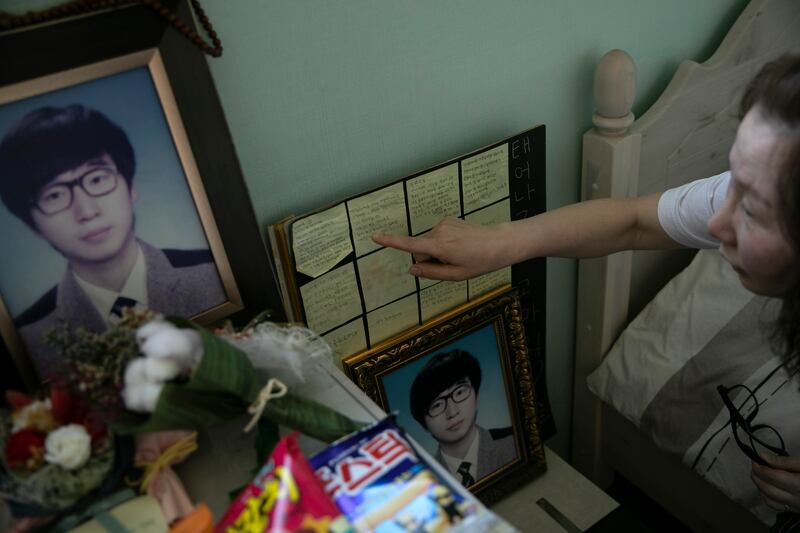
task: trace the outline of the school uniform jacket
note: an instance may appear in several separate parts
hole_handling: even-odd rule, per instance
[[[227,301],[210,250],[161,250],[139,240],[144,257],[147,277],[148,308],[164,314],[189,317]],[[95,332],[103,332],[107,327],[106,319],[99,313],[76,279],[72,269],[68,267],[61,281],[15,319],[15,323],[24,343],[42,378],[56,374],[61,361],[58,350],[46,342],[46,334],[67,325],[73,331],[78,325]]]
[[[476,482],[510,462],[517,457],[513,431],[511,427],[486,430],[482,426],[476,425],[479,437]],[[448,469],[441,451],[438,447],[434,458]]]

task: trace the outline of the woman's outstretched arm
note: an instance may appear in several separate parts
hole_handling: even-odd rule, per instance
[[[416,237],[375,234],[372,239],[378,244],[411,252],[416,262],[409,271],[413,275],[428,278],[448,280],[463,280],[532,258],[547,256],[581,258],[601,256],[626,249],[652,249],[673,248],[681,246],[668,237],[658,221],[657,208],[660,192],[645,197],[626,199],[602,199],[576,203],[523,220],[487,226],[475,225],[459,219],[449,218],[440,221],[431,231]]]

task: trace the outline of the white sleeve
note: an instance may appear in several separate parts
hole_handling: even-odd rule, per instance
[[[710,235],[707,228],[708,221],[711,217],[722,205],[725,199],[730,179],[730,171],[718,175],[691,182],[664,192],[658,201],[658,216],[659,222],[670,238],[685,246],[693,248],[717,248],[720,244],[719,240]]]

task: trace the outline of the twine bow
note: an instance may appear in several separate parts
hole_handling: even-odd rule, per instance
[[[198,449],[196,440],[197,434],[193,432],[174,443],[155,459],[151,461],[144,461],[138,462],[137,466],[144,467],[144,473],[139,483],[141,492],[145,493],[155,477],[161,470],[170,466],[171,464],[179,462]]]
[[[278,379],[274,378],[270,378],[265,386],[261,390],[256,399],[248,408],[248,412],[253,415],[250,421],[243,431],[248,432],[252,429],[259,419],[270,400],[280,398],[286,395],[288,391],[288,387]]]

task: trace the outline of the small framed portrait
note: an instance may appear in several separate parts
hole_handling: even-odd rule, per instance
[[[204,111],[209,127],[220,124],[218,112],[208,101],[198,109],[181,87],[179,99],[172,86],[185,87],[179,78],[190,72],[191,60],[181,63],[182,73],[171,72],[161,50],[176,64],[175,48],[152,47],[0,86],[0,237],[6,252],[0,262],[0,330],[4,346],[22,378],[30,385],[58,376],[61,356],[48,339],[50,332],[83,329],[100,332],[121,318],[125,307],[182,316],[207,324],[229,316],[263,300],[242,298],[252,278],[238,257],[250,253],[253,267],[261,263],[261,283],[274,284],[269,262],[265,262],[255,220],[231,212],[223,203],[239,200],[239,211],[253,216],[239,173],[222,173],[227,154],[219,153],[213,167],[208,162],[210,139],[191,130],[186,111]],[[199,71],[194,93],[209,94]],[[221,187],[228,189],[225,202],[212,196]]]
[[[540,438],[535,405],[535,395],[517,293],[505,286],[369,350],[345,359],[342,366],[351,379],[385,410],[396,412],[398,423],[456,479],[487,503],[497,501],[546,469],[543,446]]]

